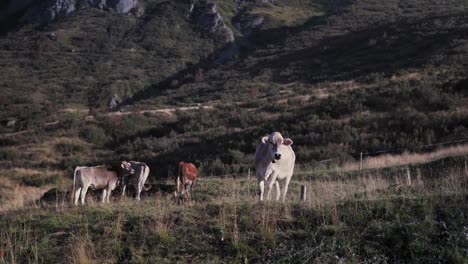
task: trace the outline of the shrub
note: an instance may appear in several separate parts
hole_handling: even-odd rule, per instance
[[[82,152],[84,151],[84,147],[83,146],[71,143],[59,143],[55,145],[55,151],[59,152],[60,153],[64,156],[70,155]]]
[[[12,150],[0,150],[0,160],[8,160],[12,161],[17,159],[21,157],[21,154],[19,153],[15,150],[11,149]]]
[[[80,136],[90,143],[92,143],[97,146],[102,146],[107,143],[109,139],[105,132],[102,128],[95,126],[87,126],[80,131]]]
[[[34,174],[36,175],[23,176],[21,180],[22,184],[26,185],[27,186],[39,187],[50,184],[54,184],[54,185],[58,183],[60,178],[61,178],[60,175],[56,174],[49,176],[45,177],[38,174]]]

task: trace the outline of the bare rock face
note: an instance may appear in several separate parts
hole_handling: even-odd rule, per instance
[[[264,17],[261,15],[239,15],[234,18],[232,22],[234,27],[241,32],[246,36],[250,35],[253,29],[260,27],[264,22]]]
[[[224,43],[230,43],[234,42],[234,35],[232,31],[225,23],[223,17],[219,14],[217,10],[217,6],[215,2],[211,0],[196,0],[192,2],[190,10],[189,16],[195,24],[199,26],[203,31],[219,35]]]
[[[21,21],[29,23],[37,23],[43,25],[50,23],[56,19],[67,15],[79,9],[87,6],[107,10],[111,10],[115,12],[124,14],[133,12],[140,15],[143,12],[138,0],[36,0],[30,7],[22,18]]]
[[[119,103],[117,94],[113,94],[115,95],[109,100],[108,105],[110,111],[117,111],[118,109]]]
[[[133,10],[137,6],[138,2],[138,0],[107,0],[107,1],[105,4],[105,8],[108,8],[113,10],[118,13],[128,13]],[[105,2],[103,1],[98,1],[101,2]]]

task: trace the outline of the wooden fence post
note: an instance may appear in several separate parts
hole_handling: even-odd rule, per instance
[[[465,167],[465,176],[468,177],[468,167],[466,159],[464,163]]]
[[[361,171],[362,170],[363,158],[363,154],[364,153],[360,152],[360,161],[359,170]]]
[[[407,167],[407,185],[411,185],[411,178],[410,171],[409,167]]]
[[[417,185],[418,185],[422,186],[423,184],[421,172],[419,168],[417,168]]]
[[[301,185],[300,200],[302,201],[306,201],[307,193],[307,186],[305,185]]]

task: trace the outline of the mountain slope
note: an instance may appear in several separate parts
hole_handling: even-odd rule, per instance
[[[190,1],[143,1],[145,13],[141,16],[125,15],[89,7],[81,9],[40,28],[26,24],[0,37],[2,112],[1,143],[4,162],[11,168],[24,167],[70,171],[74,165],[111,162],[123,157],[145,161],[150,164],[155,177],[166,177],[174,172],[178,160],[193,160],[204,174],[220,174],[245,171],[250,167],[256,140],[266,133],[277,130],[294,139],[299,166],[315,166],[319,160],[332,160],[334,164],[355,159],[359,153],[392,149],[416,151],[430,150],[425,145],[466,138],[468,123],[466,74],[468,45],[466,7],[462,1],[375,1],[367,0],[345,1],[276,1],[272,2],[216,0],[216,14],[211,3],[202,1],[207,20],[192,16]],[[225,33],[212,31],[206,22],[221,21],[226,25],[217,27],[234,31],[235,42],[226,42]],[[109,112],[107,105],[114,93],[120,103],[121,113]]]

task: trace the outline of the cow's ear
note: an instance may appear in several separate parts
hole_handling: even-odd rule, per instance
[[[283,140],[283,144],[288,146],[293,144],[293,141],[289,138],[287,138]]]
[[[269,138],[265,136],[265,138],[264,136],[261,140],[263,144],[267,144],[269,139]]]

